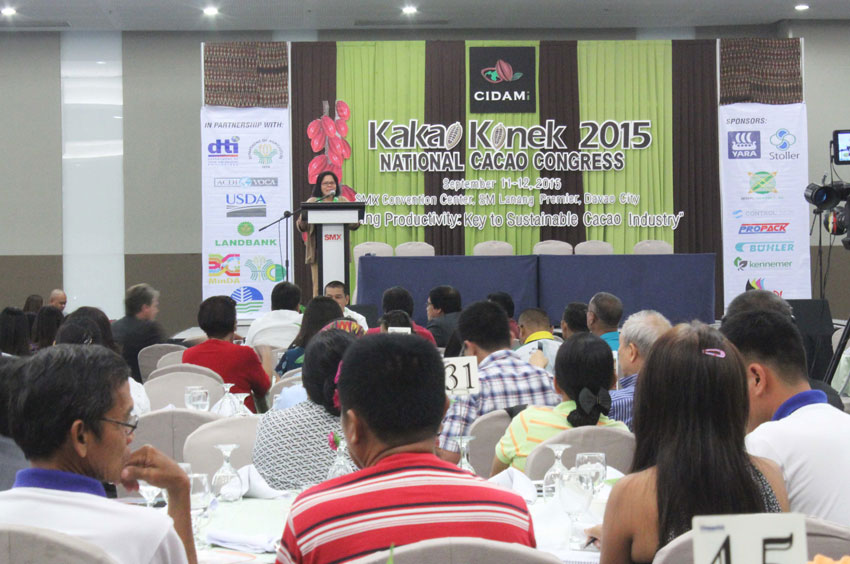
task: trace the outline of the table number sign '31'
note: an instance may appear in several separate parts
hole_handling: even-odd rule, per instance
[[[446,392],[450,394],[471,394],[479,392],[479,385],[477,359],[475,356],[465,356],[461,357],[456,357],[444,358]]]
[[[808,561],[805,516],[801,514],[789,513],[781,514],[755,514],[706,516],[694,517],[692,522],[693,538],[694,564],[804,564]]]

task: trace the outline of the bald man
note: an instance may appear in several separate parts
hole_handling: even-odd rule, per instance
[[[67,297],[65,293],[62,289],[55,289],[51,291],[49,296],[47,305],[52,306],[57,308],[61,311],[63,311],[66,305],[67,301]]]

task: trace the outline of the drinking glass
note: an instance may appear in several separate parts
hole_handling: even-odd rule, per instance
[[[236,415],[240,412],[239,407],[239,403],[234,394],[230,393],[230,389],[235,385],[231,383],[223,383],[224,394],[222,398],[212,407],[211,412],[227,417]]]
[[[191,409],[195,409],[193,398],[192,394],[195,390],[202,389],[202,386],[186,386],[184,389],[184,403],[186,408]]]
[[[161,488],[152,485],[147,482],[142,480],[138,480],[139,490],[140,495],[145,499],[147,508],[152,508],[155,500],[159,494],[161,490]]]
[[[235,415],[244,416],[253,415],[249,408],[244,404],[245,400],[251,393],[232,393],[238,403],[237,408]]]
[[[230,459],[231,453],[240,445],[234,444],[218,444],[214,445],[223,455],[224,461],[222,465],[214,475],[212,481],[212,492],[216,499],[223,502],[232,502],[239,501],[242,496],[242,482],[236,469],[231,464]]]
[[[357,470],[354,466],[347,455],[347,442],[342,438],[336,451],[336,455],[327,475],[327,480],[347,475]]]
[[[193,534],[195,541],[196,548],[201,549],[209,547],[201,533],[201,527],[205,524],[209,517],[209,509],[214,498],[211,493],[209,482],[207,474],[197,474],[193,473],[188,475],[190,482],[190,510]]]
[[[186,388],[185,396],[186,406],[191,409],[203,411],[208,411],[210,407],[209,390],[201,386],[190,386]]]
[[[554,443],[546,445],[554,454],[555,459],[553,464],[546,473],[543,478],[542,491],[542,496],[544,500],[549,500],[555,497],[558,481],[560,477],[567,469],[562,462],[562,456],[564,451],[572,445],[561,443]]]
[[[576,535],[576,530],[581,528],[577,526],[578,518],[589,508],[593,495],[593,485],[590,472],[582,468],[564,469],[557,482],[557,497],[562,507],[569,517],[570,521],[569,549],[574,550],[582,550],[584,538],[583,534]]]
[[[452,439],[458,444],[461,456],[458,465],[459,468],[466,470],[474,474],[475,470],[469,461],[468,455],[469,443],[474,437],[469,435],[464,436],[459,436]]]
[[[588,453],[579,453],[576,457],[576,468],[586,468],[592,477],[594,494],[599,492],[603,484],[606,477],[607,469],[605,453],[597,452],[592,452]]]

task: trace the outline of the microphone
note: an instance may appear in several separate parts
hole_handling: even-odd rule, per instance
[[[334,193],[328,194],[316,199],[314,203],[317,202],[321,201],[329,197],[332,197],[336,195],[335,192]]]

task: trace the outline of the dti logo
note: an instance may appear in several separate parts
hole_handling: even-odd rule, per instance
[[[323,237],[325,241],[334,241],[341,240],[342,237],[341,234],[327,234]]]
[[[217,276],[240,277],[240,254],[230,254],[226,255],[214,254],[210,254],[208,266],[210,276]]]
[[[238,164],[239,150],[239,137],[234,136],[229,139],[217,139],[215,142],[208,144],[208,160],[209,164],[228,166],[235,166]]]

